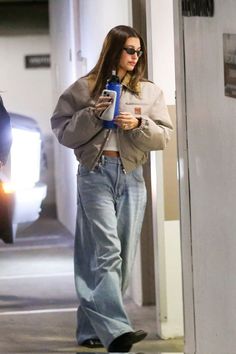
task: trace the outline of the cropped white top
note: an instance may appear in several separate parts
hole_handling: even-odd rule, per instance
[[[115,129],[113,130],[112,131],[108,141],[107,142],[104,148],[104,150],[114,151],[118,151],[117,139],[116,135],[116,131]]]

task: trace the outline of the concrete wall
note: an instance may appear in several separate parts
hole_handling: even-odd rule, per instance
[[[16,112],[30,116],[36,119],[43,133],[47,134],[51,132],[48,118],[50,115],[52,107],[52,89],[51,72],[50,68],[26,69],[24,60],[25,55],[42,54],[50,54],[50,40],[49,35],[29,35],[31,34],[23,36],[0,36],[0,50],[1,54],[0,59],[0,71],[2,96],[8,110],[12,112]]]
[[[102,45],[104,39],[109,30],[114,26],[123,24],[126,25],[130,25],[131,23],[130,1],[124,0],[103,0],[80,0],[79,3],[80,20],[81,48],[82,56],[86,58],[87,66],[87,72],[96,64]]]
[[[183,18],[184,28],[184,52],[180,49],[183,38],[181,19],[176,30],[178,42],[177,49],[178,56],[177,79],[178,86],[177,95],[180,109],[178,113],[178,121],[181,128],[179,132],[179,147],[181,163],[180,168],[182,224],[182,245],[183,259],[186,341],[186,351],[202,354],[221,353],[233,353],[235,348],[236,296],[235,263],[236,243],[235,238],[236,220],[235,216],[236,202],[236,191],[235,187],[236,173],[236,161],[235,157],[236,145],[236,99],[224,96],[223,33],[236,33],[236,24],[235,20],[236,4],[235,0],[215,0],[215,13],[213,18],[201,17]],[[184,77],[179,73],[185,74],[186,97],[184,93]],[[182,144],[182,137],[189,143]],[[181,57],[184,53],[185,66]]]
[[[167,105],[175,105],[175,78],[174,55],[174,51],[173,12],[173,5],[171,0],[147,0],[147,5],[149,9],[150,16],[149,21],[149,38],[151,41],[152,55],[149,59],[149,66],[150,74],[157,85],[158,84],[164,92]]]

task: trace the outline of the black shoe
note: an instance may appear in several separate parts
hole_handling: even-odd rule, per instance
[[[80,345],[88,348],[102,348],[103,346],[101,342],[98,338],[91,338],[93,339],[88,339],[81,343]]]
[[[121,335],[113,340],[109,346],[108,349],[109,352],[129,352],[133,344],[138,342],[144,339],[147,335],[147,333],[142,330],[138,330],[140,331],[132,332],[128,332]]]

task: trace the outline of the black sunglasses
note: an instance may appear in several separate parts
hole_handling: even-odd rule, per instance
[[[126,47],[122,48],[128,53],[126,54],[133,55],[136,53],[138,57],[142,57],[140,56],[144,53],[143,52],[142,50],[136,50],[133,48],[129,47],[125,48]]]

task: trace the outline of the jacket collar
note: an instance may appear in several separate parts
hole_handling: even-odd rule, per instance
[[[122,83],[122,85],[132,92],[133,92],[138,95],[141,93],[141,86],[140,82],[137,83],[134,88],[132,88],[130,87],[131,75],[128,73],[127,72],[123,79],[121,83]],[[91,93],[95,83],[95,79],[94,76],[91,75],[87,77],[88,81],[88,85]]]
[[[128,73],[127,72],[122,81],[122,85],[128,89],[136,94],[138,94],[138,96],[141,92],[141,86],[140,82],[137,83],[134,88],[132,88],[130,87],[131,75]]]

